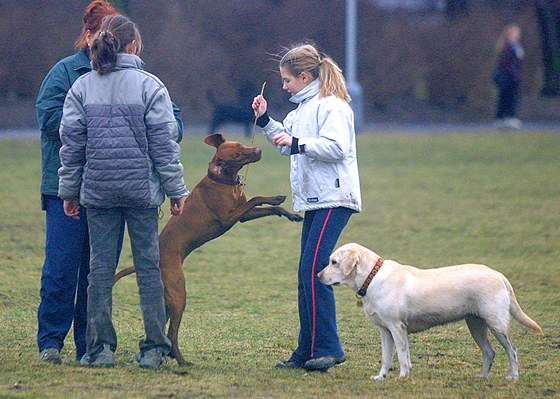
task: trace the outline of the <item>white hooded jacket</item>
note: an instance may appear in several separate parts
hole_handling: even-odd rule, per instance
[[[357,160],[353,110],[345,101],[333,95],[326,97],[319,97],[319,79],[315,79],[312,83],[290,98],[291,102],[298,104],[297,108],[289,113],[282,123],[271,119],[262,131],[269,141],[278,133],[283,132],[297,138],[300,149],[304,146],[304,153],[292,154],[290,173],[293,205],[296,212],[328,208],[344,207],[361,212],[361,195]],[[290,155],[291,147],[277,146],[281,155]]]

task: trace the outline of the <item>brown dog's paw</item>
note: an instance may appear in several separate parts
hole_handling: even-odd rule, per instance
[[[280,196],[271,197],[270,200],[270,205],[279,205],[283,203],[286,199],[286,196],[278,195]]]
[[[286,216],[290,221],[295,222],[301,222],[303,221],[303,217],[297,214],[290,213]]]

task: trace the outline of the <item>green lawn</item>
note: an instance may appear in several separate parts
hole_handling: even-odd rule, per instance
[[[300,225],[274,217],[237,225],[225,235],[193,252],[184,264],[188,285],[188,302],[180,333],[180,347],[192,365],[181,369],[174,361],[155,373],[139,369],[133,359],[143,332],[135,278],[124,278],[114,289],[114,319],[119,339],[116,368],[96,370],[77,367],[72,340],[67,338],[62,367],[39,362],[35,339],[38,298],[44,247],[44,217],[39,202],[40,146],[37,140],[0,139],[0,398],[366,398],[560,398],[560,133],[505,133],[487,132],[458,134],[362,134],[357,137],[364,212],[352,218],[339,243],[359,242],[386,258],[423,268],[470,262],[484,263],[504,273],[513,285],[522,308],[546,331],[543,337],[512,321],[511,334],[518,351],[521,379],[516,383],[506,382],[507,357],[494,339],[497,355],[489,380],[475,379],[483,360],[463,321],[411,336],[412,373],[409,379],[399,381],[397,369],[385,383],[369,380],[380,368],[379,334],[355,304],[354,293],[344,287],[336,287],[340,336],[349,361],[323,374],[275,370],[274,363],[287,359],[294,347],[298,334],[296,286]],[[278,155],[258,136],[254,143],[264,148],[263,160],[249,167],[247,196],[289,194],[288,159]],[[187,185],[192,188],[204,174],[214,149],[202,143],[202,137],[186,137],[182,145]],[[132,264],[127,241],[119,267]],[[169,216],[165,205],[161,228]]]

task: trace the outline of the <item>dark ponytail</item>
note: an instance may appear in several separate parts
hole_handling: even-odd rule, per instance
[[[114,69],[117,62],[118,54],[126,52],[126,47],[135,40],[136,44],[136,50],[135,54],[139,54],[142,49],[142,40],[136,24],[126,17],[121,15],[112,15],[104,18],[99,31],[90,48],[91,54],[91,60],[93,69],[101,75],[108,74]]]
[[[107,74],[116,66],[119,44],[117,39],[110,31],[104,30],[99,32],[91,47],[91,56],[93,69],[101,75]]]

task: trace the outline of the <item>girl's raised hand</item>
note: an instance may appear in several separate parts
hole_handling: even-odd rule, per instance
[[[257,118],[263,115],[267,110],[267,102],[263,95],[259,95],[254,98],[254,100],[252,106],[253,109]]]

